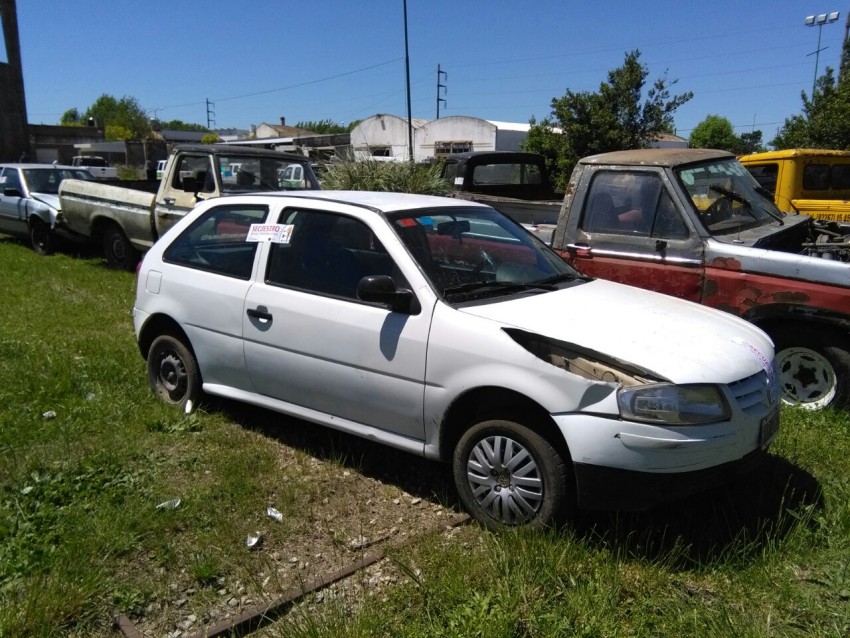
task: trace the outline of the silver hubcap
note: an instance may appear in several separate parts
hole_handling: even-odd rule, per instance
[[[467,463],[467,478],[474,498],[479,505],[495,519],[507,525],[518,525],[530,520],[538,513],[543,501],[544,486],[540,471],[532,455],[518,441],[502,436],[491,436],[479,441],[471,451]]]
[[[834,399],[837,389],[835,371],[829,361],[818,352],[804,347],[789,347],[780,351],[777,355],[783,402],[814,410],[825,408]]]
[[[185,392],[187,375],[185,368],[179,357],[172,353],[163,356],[160,363],[159,378],[161,386],[172,400],[178,401],[182,399]]]

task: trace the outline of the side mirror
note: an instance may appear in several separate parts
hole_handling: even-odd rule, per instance
[[[24,196],[23,192],[16,188],[7,188],[3,190],[3,195],[9,197],[16,197],[23,198]]]
[[[392,311],[408,314],[417,314],[421,311],[417,299],[411,290],[397,288],[392,278],[387,275],[374,275],[363,277],[357,284],[357,297],[363,301],[385,305]]]

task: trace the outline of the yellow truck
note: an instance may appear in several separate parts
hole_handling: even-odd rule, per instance
[[[771,192],[778,208],[786,212],[798,212],[823,221],[850,224],[850,151],[807,149],[790,149],[745,155],[738,158],[763,188]]]

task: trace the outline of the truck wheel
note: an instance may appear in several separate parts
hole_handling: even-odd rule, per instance
[[[167,333],[156,338],[150,346],[147,357],[148,382],[154,394],[167,403],[181,407],[187,413],[192,412],[196,406],[201,392],[201,379],[196,359],[190,349],[179,339]]]
[[[52,231],[48,225],[40,219],[33,217],[29,223],[29,231],[32,247],[35,252],[40,255],[51,255],[55,250],[55,237]]]
[[[784,330],[772,335],[776,344],[778,369],[783,403],[800,406],[813,411],[831,407],[842,408],[850,406],[850,354],[844,341],[828,332],[820,334],[808,328],[796,331]]]
[[[133,270],[139,261],[139,252],[133,247],[120,227],[115,224],[110,223],[104,228],[103,235],[103,251],[108,267],[114,269]]]
[[[570,510],[569,471],[564,459],[546,439],[527,427],[513,421],[501,420],[490,420],[478,423],[465,432],[456,445],[453,456],[453,473],[457,490],[464,507],[480,523],[490,529],[527,525],[538,529],[562,521]]]

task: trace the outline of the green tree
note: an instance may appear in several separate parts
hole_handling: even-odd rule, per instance
[[[77,108],[72,108],[65,111],[62,116],[60,120],[60,124],[64,126],[82,126],[81,116]]]
[[[150,136],[150,123],[145,112],[135,98],[125,96],[119,100],[107,94],[102,94],[82,115],[82,122],[92,118],[100,125],[104,127],[106,140],[141,140]]]
[[[213,144],[221,142],[221,140],[217,134],[210,132],[201,137],[201,144]]]
[[[814,148],[840,150],[850,150],[850,39],[843,44],[840,73],[836,80],[833,68],[828,67],[823,75],[818,77],[812,97],[808,97],[804,90],[801,94],[803,105],[802,113],[786,119],[783,126],[770,144],[778,149],[797,148]]]
[[[754,130],[750,132],[744,132],[739,136],[740,142],[740,146],[735,152],[740,155],[762,152],[766,150],[763,143],[763,134],[761,130]]]
[[[693,97],[692,91],[671,97],[670,89],[677,81],[667,79],[666,72],[645,91],[648,68],[640,62],[640,52],[636,50],[626,54],[623,66],[609,71],[607,82],[601,83],[598,92],[575,92],[568,90],[562,98],[553,98],[551,103],[552,113],[538,124],[533,117],[525,146],[526,150],[541,153],[547,157],[557,187],[564,188],[572,169],[579,159],[587,155],[616,150],[646,147],[656,133],[673,131],[673,115],[678,108]]]
[[[301,121],[296,123],[295,127],[313,132],[317,134],[331,134],[344,133],[349,131],[350,127],[340,124],[338,124],[328,119],[322,119],[324,120],[312,121]]]
[[[697,148],[712,148],[736,152],[741,143],[740,138],[735,134],[731,121],[724,117],[717,115],[709,115],[696,125],[689,138],[689,146]]]
[[[694,128],[689,139],[689,146],[696,148],[709,148],[725,150],[741,155],[765,150],[762,141],[762,131],[758,130],[742,133],[740,136],[734,133],[734,128],[730,120],[718,115],[709,115]]]
[[[204,132],[210,131],[207,127],[199,124],[188,123],[178,119],[174,120],[166,121],[159,121],[158,124],[160,129],[185,131]]]

